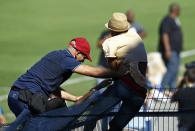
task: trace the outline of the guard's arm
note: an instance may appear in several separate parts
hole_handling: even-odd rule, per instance
[[[113,70],[101,67],[97,67],[86,65],[83,65],[85,64],[79,66],[73,71],[76,73],[88,76],[100,78],[104,78],[117,77],[121,77],[123,74],[117,71],[113,71]]]

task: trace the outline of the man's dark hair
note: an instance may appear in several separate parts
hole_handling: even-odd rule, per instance
[[[187,75],[189,81],[193,83],[195,82],[195,68],[193,69],[189,69],[186,71],[186,75]]]
[[[190,82],[194,83],[195,81],[195,61],[192,62],[185,65],[186,69],[186,75],[188,78]]]
[[[185,67],[187,69],[195,68],[195,61],[193,61],[191,62],[186,64]]]
[[[178,87],[179,88],[183,88],[183,84],[184,86],[186,84],[186,80],[187,80],[192,83],[195,83],[195,61],[185,64],[185,68],[186,70],[184,74],[183,78],[180,83]]]

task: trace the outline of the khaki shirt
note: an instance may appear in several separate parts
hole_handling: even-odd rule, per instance
[[[143,42],[139,35],[136,32],[134,28],[130,28],[128,32],[122,34],[106,39],[102,45],[103,46],[103,50],[105,54],[105,57],[108,58],[110,57],[115,58],[119,61],[121,62],[120,66],[118,70],[127,69],[130,73],[131,75],[137,83],[138,84],[142,86],[145,86],[145,76],[143,76],[140,72],[138,68],[138,63],[141,62],[147,62],[147,57]]]

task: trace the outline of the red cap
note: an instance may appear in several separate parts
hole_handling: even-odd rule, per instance
[[[90,49],[91,51],[90,47],[90,44],[89,43],[86,39],[82,37],[77,37],[79,38],[75,38],[71,41],[75,41],[75,45],[73,42],[70,42],[70,46],[74,47],[76,49],[86,56],[88,60],[92,61],[90,54]]]

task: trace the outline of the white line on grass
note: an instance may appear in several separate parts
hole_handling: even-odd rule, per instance
[[[181,54],[181,58],[183,58],[195,55],[195,49],[191,49],[193,50],[183,51]]]
[[[61,85],[63,86],[75,84],[86,81],[93,80],[96,78],[85,76],[80,76],[82,77],[73,78],[69,80],[68,80],[64,83]],[[2,90],[7,90],[11,88],[9,87],[4,86],[0,87],[0,90],[4,89]]]
[[[82,82],[92,80],[96,79],[95,78],[86,76],[82,76],[80,77],[74,78],[66,81],[66,82],[61,85],[63,86],[70,85]]]
[[[10,118],[14,118],[15,117],[13,113],[6,113],[5,116]]]

